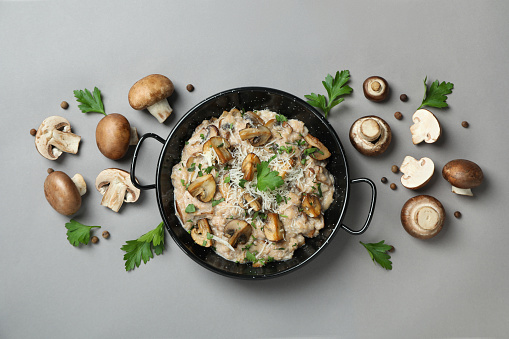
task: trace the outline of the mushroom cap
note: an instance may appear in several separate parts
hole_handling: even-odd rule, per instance
[[[331,155],[330,151],[328,150],[326,146],[321,143],[320,140],[308,133],[304,138],[307,143],[312,147],[319,149],[310,155],[311,156],[315,159],[320,161],[329,158]]]
[[[248,127],[244,129],[239,131],[239,135],[242,140],[248,140],[251,145],[255,147],[263,146],[267,143],[272,136],[271,132],[268,128],[263,125],[257,125],[254,127]]]
[[[407,232],[414,237],[421,239],[428,239],[437,235],[441,230],[443,226],[445,218],[445,211],[442,204],[438,200],[431,196],[425,195],[419,195],[408,200],[404,205],[401,211],[401,223]]]
[[[421,188],[427,184],[433,176],[434,172],[434,163],[430,158],[424,157],[418,160],[410,156],[406,156],[403,162],[400,167],[400,170],[403,174],[401,178],[401,182],[404,187],[415,190]]]
[[[219,136],[214,136],[207,140],[204,144],[202,149],[202,153],[205,154],[214,150],[217,156],[220,163],[224,164],[228,162],[233,159],[233,157],[228,149],[230,146],[229,142],[225,139]]]
[[[174,91],[174,86],[171,80],[164,75],[156,74],[151,74],[137,81],[131,88],[128,95],[129,102],[132,108],[136,110],[142,110],[172,95]]]
[[[190,194],[194,197],[198,198],[201,202],[209,202],[213,197],[216,191],[216,183],[213,174],[207,174],[196,179],[189,185],[187,189]]]
[[[366,79],[363,84],[363,91],[366,98],[371,101],[378,102],[382,101],[386,99],[389,92],[389,86],[386,80],[379,76],[373,76]]]
[[[441,127],[439,122],[435,115],[430,111],[426,109],[419,109],[413,114],[412,119],[414,123],[410,128],[412,136],[412,140],[413,144],[418,144],[424,141],[427,143],[433,143],[437,141],[441,135]]]
[[[350,130],[349,135],[350,140],[355,149],[365,156],[376,156],[385,152],[390,144],[392,137],[391,129],[386,121],[376,116],[371,115],[360,118],[353,123]],[[370,141],[371,137],[367,137],[361,132],[366,130],[366,120],[371,120],[377,123],[379,127],[379,137]],[[371,126],[370,130],[372,130]]]
[[[238,245],[247,243],[252,233],[252,229],[250,225],[246,221],[242,220],[232,220],[226,224],[224,229],[224,233],[227,238],[229,243],[232,247],[236,247]]]
[[[103,195],[104,195],[106,191],[106,187],[116,180],[117,180],[125,184],[127,187],[126,189],[127,193],[123,200],[126,202],[136,202],[138,199],[140,194],[140,190],[133,185],[130,177],[130,173],[124,170],[116,168],[109,168],[100,172],[96,179],[95,184],[96,189]]]
[[[46,177],[44,184],[44,192],[47,200],[52,207],[59,213],[65,215],[71,215],[77,212],[81,206],[81,196],[78,189],[70,177],[66,173],[59,171],[54,171]]]
[[[131,132],[131,128],[129,122],[123,115],[116,113],[112,113],[101,119],[96,128],[96,144],[102,154],[108,158],[113,160],[117,160],[121,158],[126,154],[130,144]]]
[[[471,161],[463,159],[457,159],[449,162],[443,167],[442,174],[444,178],[454,186],[462,189],[466,189],[473,188],[478,186],[482,183],[483,179],[483,173],[481,168],[475,163]]]

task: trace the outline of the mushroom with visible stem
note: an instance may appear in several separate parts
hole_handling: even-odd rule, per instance
[[[224,233],[230,245],[234,247],[247,243],[252,233],[252,229],[250,225],[246,221],[240,220],[232,220],[226,224],[224,229]]]
[[[81,137],[71,132],[71,126],[67,119],[59,116],[50,116],[44,120],[38,129],[35,138],[35,144],[38,151],[42,156],[50,160],[55,160],[64,152],[74,154],[78,152],[79,145]]]
[[[158,74],[151,74],[137,81],[131,88],[128,95],[129,103],[133,109],[138,110],[146,109],[162,124],[171,114],[173,110],[169,104],[167,98],[173,94],[174,90],[174,86],[171,80],[165,76]]]
[[[247,207],[243,204],[245,203],[256,212],[260,211],[262,207],[259,199],[253,197],[248,193],[244,193],[239,204],[241,207],[245,209]]]
[[[307,143],[307,144],[311,147],[307,149],[316,148],[316,150],[312,153],[309,155],[313,158],[320,161],[328,158],[332,155],[331,154],[327,148],[320,141],[320,140],[308,133],[304,138]]]
[[[262,118],[252,111],[246,111],[242,116],[243,118],[248,120],[251,121],[254,126],[263,125],[265,124],[264,120]]]
[[[391,143],[392,137],[391,129],[387,122],[376,116],[365,116],[355,121],[350,128],[349,138],[354,148],[362,154],[368,156],[376,156],[385,152]]]
[[[408,200],[404,205],[401,211],[401,222],[405,230],[414,237],[421,239],[428,239],[437,235],[441,230],[443,226],[445,218],[445,211],[440,201],[431,196],[425,195],[419,195]]]
[[[190,194],[198,199],[203,202],[207,202],[211,201],[216,191],[216,183],[212,174],[209,174],[199,177],[190,184],[187,189]]]
[[[138,136],[136,128],[131,126],[128,120],[123,115],[116,113],[112,113],[101,119],[96,128],[96,144],[101,153],[106,157],[113,160],[118,160],[125,156],[130,145],[136,145],[138,141]]]
[[[115,212],[118,212],[124,201],[129,203],[138,201],[140,190],[133,185],[130,178],[130,173],[120,169],[114,168],[104,169],[97,177],[95,184],[96,188],[103,196],[100,204],[109,208]]]
[[[209,139],[203,146],[202,152],[205,154],[213,150],[216,154],[220,163],[224,164],[228,162],[233,159],[233,157],[228,149],[230,146],[229,142],[225,139],[219,136],[214,136]]]
[[[437,141],[441,135],[441,128],[440,124],[438,120],[434,114],[428,110],[424,109],[419,109],[413,114],[412,119],[414,123],[410,128],[412,136],[412,140],[413,144],[418,144],[424,141],[427,143],[433,143]]]
[[[418,160],[410,156],[406,156],[403,161],[399,169],[403,174],[401,178],[401,182],[403,186],[409,189],[415,190],[421,188],[427,184],[433,176],[434,172],[434,163],[430,158],[424,157]]]
[[[256,171],[257,165],[261,163],[259,158],[256,154],[252,153],[249,153],[243,161],[242,166],[241,164],[241,169],[243,173],[244,174],[243,179],[249,181],[253,180],[254,176],[254,172]]]
[[[248,140],[251,145],[255,147],[263,146],[268,142],[272,135],[271,131],[266,127],[262,125],[257,125],[253,127],[250,126],[244,129],[239,131],[239,135],[242,140]]]
[[[200,136],[203,135],[202,139],[202,143],[203,143],[210,138],[220,135],[217,127],[213,125],[209,125],[200,132],[205,132],[205,135],[204,133],[200,133]]]
[[[366,79],[363,84],[363,90],[364,94],[367,99],[376,102],[384,101],[387,97],[389,92],[389,86],[387,82],[384,78],[377,76],[373,76]]]
[[[463,159],[457,159],[449,162],[443,167],[442,174],[444,178],[452,185],[452,192],[460,195],[473,196],[471,189],[480,185],[483,180],[483,173],[481,168],[475,163],[471,161]]]
[[[264,226],[264,233],[266,237],[269,241],[275,242],[280,241],[284,239],[285,233],[284,227],[280,219],[278,214],[274,213],[267,213],[267,221]]]
[[[44,184],[44,190],[45,196],[50,205],[59,213],[65,215],[71,215],[75,213],[80,209],[82,201],[80,197],[86,193],[86,184],[81,174],[77,174],[71,178],[65,173],[60,171],[52,171],[46,178]]]
[[[201,219],[197,221],[197,226],[192,229],[191,232],[191,236],[195,243],[199,245],[204,247],[208,247],[212,246],[212,237],[207,235],[212,234],[210,226],[207,219]]]
[[[321,204],[319,199],[317,195],[311,194],[304,194],[304,195],[301,206],[302,206],[304,212],[310,217],[314,218],[318,217],[321,213]]]

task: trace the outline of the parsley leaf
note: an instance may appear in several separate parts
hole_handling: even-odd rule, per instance
[[[267,161],[263,161],[259,164],[257,164],[257,186],[258,190],[263,191],[267,191],[267,188],[273,190],[278,187],[282,186],[284,183],[283,177],[279,176],[279,171],[271,171],[269,167],[270,161],[274,159],[275,155]]]
[[[342,70],[341,72],[337,71],[334,78],[329,74],[326,76],[325,81],[321,81],[326,90],[328,95],[328,101],[324,95],[312,93],[304,96],[309,100],[307,102],[312,106],[320,108],[324,113],[325,118],[327,118],[330,111],[333,107],[344,101],[344,98],[340,98],[340,96],[348,94],[352,92],[352,88],[346,84],[350,78],[350,74],[348,70]]]
[[[228,177],[225,177],[224,182],[225,183],[230,183],[231,179],[230,176],[226,176]]]
[[[219,200],[212,200],[212,207],[214,207],[225,200],[226,199],[222,198]]]
[[[185,212],[188,213],[192,213],[196,212],[196,208],[197,209],[194,204],[188,204],[186,208],[185,207]]]
[[[96,87],[94,87],[93,96],[88,89],[82,90],[74,90],[74,95],[79,103],[83,103],[77,107],[84,113],[93,112],[101,113],[107,115],[104,110],[104,106],[102,102],[100,90]]]
[[[90,239],[90,232],[92,228],[101,228],[101,226],[88,226],[84,225],[73,219],[71,219],[70,222],[65,224],[65,226],[67,229],[67,238],[70,244],[77,247],[81,243],[87,245]]]
[[[245,184],[248,180],[242,178],[242,179],[239,180],[239,186],[243,188],[245,188]]]
[[[126,271],[130,271],[139,266],[142,259],[145,264],[153,257],[153,249],[157,255],[162,254],[164,247],[164,239],[165,235],[164,230],[164,224],[162,221],[156,228],[143,235],[136,240],[127,241],[121,248],[125,253],[123,258],[125,261],[125,267]]]
[[[280,123],[288,121],[287,117],[283,115],[277,114],[276,115],[276,121]]]
[[[387,270],[392,270],[392,263],[389,259],[391,258],[389,254],[385,253],[393,247],[384,243],[384,240],[377,243],[369,243],[365,244],[362,242],[360,242],[366,249],[370,255],[370,256],[374,263],[376,261],[381,266]]]
[[[455,84],[448,82],[446,83],[445,81],[441,83],[437,80],[434,81],[428,89],[426,84],[427,80],[427,76],[424,80],[424,97],[421,106],[417,109],[420,109],[425,106],[440,108],[448,107],[448,104],[446,103],[447,95],[452,93],[452,90]]]
[[[251,252],[248,250],[246,250],[245,259],[247,261],[255,263],[259,260],[256,258],[256,254]]]

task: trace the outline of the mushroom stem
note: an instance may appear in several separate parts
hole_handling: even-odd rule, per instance
[[[452,186],[452,192],[453,192],[460,195],[473,196],[473,194],[470,188],[466,189],[459,188],[455,186]]]
[[[130,129],[131,130],[130,135],[129,145],[136,145],[138,143],[139,139],[136,127],[131,126]]]
[[[123,203],[127,191],[127,187],[128,186],[116,179],[110,183],[106,191],[103,196],[101,203],[102,206],[105,206],[111,209],[115,212],[118,212]]]
[[[82,196],[86,193],[87,189],[86,183],[82,175],[78,173],[79,174],[75,174],[71,179],[74,183],[76,186],[80,195],[81,196]]]
[[[428,230],[432,230],[436,228],[439,221],[440,217],[437,211],[436,210],[429,206],[424,206],[419,209],[416,214],[416,223],[422,228]]]
[[[53,146],[59,150],[57,151],[62,151],[67,153],[76,154],[78,151],[79,144],[81,139],[81,137],[77,135],[70,132],[65,132],[54,129],[52,135],[52,137],[48,143],[48,144]],[[52,152],[55,153],[55,150]]]
[[[362,123],[360,127],[360,133],[363,138],[367,141],[371,142],[374,141],[380,137],[381,133],[381,129],[379,124],[373,119],[367,119],[362,122]]]
[[[167,99],[166,98],[164,99],[159,101],[152,105],[147,107],[147,110],[161,123],[163,123],[171,114],[173,110],[169,104]]]

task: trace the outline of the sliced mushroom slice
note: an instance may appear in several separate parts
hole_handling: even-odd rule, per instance
[[[242,140],[248,140],[252,146],[256,147],[265,145],[268,142],[272,135],[271,131],[266,127],[262,125],[259,125],[255,127],[249,127],[239,131],[239,135]]]
[[[203,154],[210,152],[214,149],[214,151],[218,157],[220,164],[224,164],[228,162],[234,158],[229,151],[230,146],[229,142],[225,139],[219,136],[215,136],[206,141],[203,147]]]
[[[291,134],[293,131],[293,129],[287,121],[282,122],[278,122],[277,119],[272,119],[267,122],[263,125],[266,127],[270,130],[273,131],[277,128],[281,128],[285,129],[286,133]],[[277,130],[275,134],[274,132],[273,135],[277,134]]]
[[[227,238],[230,245],[234,247],[247,243],[252,233],[252,229],[250,225],[246,221],[240,220],[233,220],[226,224],[224,229],[224,233]]]
[[[212,174],[208,174],[201,177],[199,177],[190,184],[187,189],[190,194],[194,197],[198,198],[201,202],[209,202],[213,197],[216,191],[216,183]]]
[[[138,200],[141,191],[133,185],[130,178],[130,173],[120,169],[112,168],[103,170],[97,177],[95,184],[96,188],[103,196],[101,203],[101,205],[105,206],[111,209],[117,213],[124,202],[134,202]]]
[[[189,157],[186,163],[186,168],[189,169],[193,167],[193,163],[197,168],[198,164],[204,164],[205,162],[205,160],[203,156],[199,153],[195,153]]]
[[[79,145],[81,137],[75,134],[71,133],[71,126],[67,119],[59,116],[50,116],[44,120],[38,129],[35,138],[35,144],[38,151],[42,156],[50,160],[55,160],[64,152],[74,154],[78,152]]]
[[[315,218],[321,215],[321,206],[319,198],[316,195],[312,194],[305,194],[301,205],[305,213],[310,217]]]
[[[242,164],[241,169],[243,173],[244,174],[243,179],[249,181],[253,180],[257,165],[260,164],[260,160],[258,156],[257,155],[253,153],[249,153],[244,160]]]
[[[282,223],[280,219],[278,214],[274,213],[267,213],[267,221],[264,227],[264,233],[266,237],[269,241],[275,242],[280,241],[284,239],[285,231]]]
[[[403,162],[400,167],[400,171],[404,174],[401,178],[401,182],[404,187],[415,190],[421,188],[429,182],[434,173],[434,163],[430,158],[424,157],[418,160],[410,156],[406,156]]]
[[[414,237],[421,239],[428,239],[433,237],[439,233],[443,226],[445,218],[445,211],[442,204],[438,200],[431,196],[425,195],[419,195],[408,200],[403,207],[401,211],[401,221],[403,226],[408,233]]]
[[[330,157],[332,155],[331,154],[327,148],[315,137],[308,133],[306,136],[304,136],[305,141],[309,144],[310,148],[316,148],[316,151],[312,152],[310,156],[317,160],[324,160]]]
[[[252,124],[256,126],[265,124],[264,120],[258,115],[252,111],[248,111],[243,114],[243,118],[248,120],[252,122]]]
[[[242,197],[242,198],[247,205],[255,211],[260,211],[262,206],[261,205],[260,200],[255,198],[248,193],[244,193]],[[245,208],[245,207],[246,206],[242,207]]]
[[[202,134],[203,135],[202,140],[203,138],[202,143],[203,143],[207,140],[213,137],[218,136],[220,135],[217,127],[213,125],[209,125],[200,132],[200,138]]]
[[[424,109],[419,109],[413,114],[412,119],[414,123],[410,128],[412,136],[412,140],[413,144],[418,144],[423,141],[427,143],[433,143],[437,141],[441,135],[441,128],[440,124],[438,120],[434,114],[428,110]]]
[[[287,175],[291,168],[295,165],[296,161],[296,158],[294,157],[292,157],[287,164],[286,163],[280,171],[280,176],[284,179],[285,179]]]
[[[212,246],[212,237],[210,240],[208,234],[212,234],[210,226],[207,219],[201,219],[197,221],[197,225],[191,230],[191,236],[195,243],[199,245],[204,247],[208,247]]]

